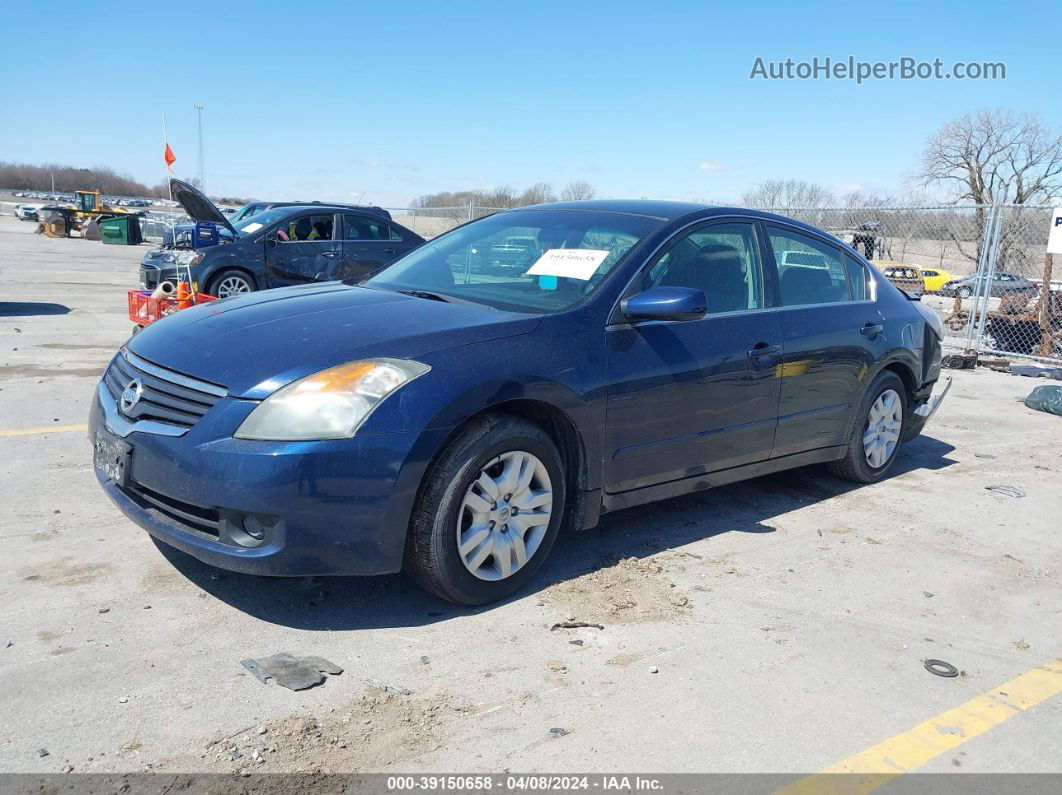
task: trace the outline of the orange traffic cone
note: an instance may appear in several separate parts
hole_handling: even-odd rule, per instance
[[[191,307],[193,303],[187,282],[180,281],[175,294],[178,310],[182,310]]]

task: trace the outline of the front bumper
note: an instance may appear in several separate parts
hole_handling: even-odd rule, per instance
[[[95,472],[105,492],[125,515],[158,539],[210,565],[249,574],[283,576],[336,575],[377,575],[400,570],[410,512],[427,460],[419,460],[415,450],[424,437],[416,432],[356,436],[350,439],[316,442],[267,442],[232,439],[231,433],[258,403],[224,397],[193,426],[180,435],[164,435],[108,426],[102,402],[114,400],[102,389],[94,398],[89,423],[89,439],[95,440],[98,429],[121,436],[132,448],[127,485],[119,486],[99,469]],[[246,525],[265,533],[260,543],[243,531]],[[250,516],[257,524],[245,525]]]
[[[933,392],[926,400],[914,408],[913,413],[923,418],[927,422],[940,406],[952,385],[953,378],[949,376],[944,380],[943,389],[938,381]]]

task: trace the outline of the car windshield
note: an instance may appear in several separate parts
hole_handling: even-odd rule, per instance
[[[592,293],[640,239],[663,224],[658,219],[607,212],[541,209],[505,211],[461,227],[430,241],[363,283],[366,287],[427,294],[446,300],[468,301],[517,312],[550,313],[568,309]]]
[[[293,207],[280,207],[262,211],[232,224],[241,237],[245,237],[259,233],[263,229],[291,214]]]

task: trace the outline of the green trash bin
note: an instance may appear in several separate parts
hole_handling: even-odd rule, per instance
[[[129,245],[137,245],[143,242],[138,217],[134,215],[121,215],[99,221],[99,228],[102,242],[106,244]]]

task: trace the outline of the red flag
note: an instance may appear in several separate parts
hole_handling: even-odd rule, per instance
[[[168,143],[165,143],[164,160],[168,169],[172,173],[173,171],[172,166],[176,159],[174,154]]]

